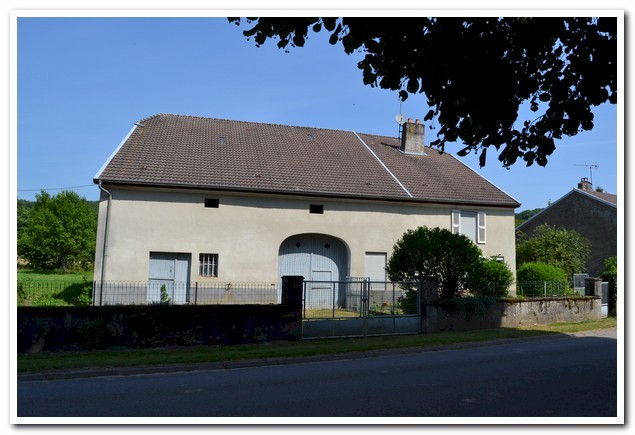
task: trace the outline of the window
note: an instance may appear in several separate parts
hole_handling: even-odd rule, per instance
[[[486,243],[486,213],[484,212],[467,211],[459,210],[453,210],[451,216],[452,233],[457,234],[463,234],[471,240],[476,243],[482,244]]]
[[[204,203],[205,207],[208,208],[219,208],[219,199],[211,198],[205,198]]]
[[[324,210],[322,205],[311,204],[310,207],[310,213],[315,214],[323,214]]]
[[[218,254],[199,254],[199,276],[206,277],[218,277]]]

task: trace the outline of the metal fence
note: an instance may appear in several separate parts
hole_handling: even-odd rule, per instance
[[[182,304],[203,305],[224,305],[245,304],[265,305],[281,303],[281,291],[276,283],[246,283],[176,282],[168,280],[153,280],[146,282],[96,281],[93,286],[93,305],[142,305],[155,304],[178,305]]]
[[[304,281],[303,296],[303,318],[344,318],[368,316],[407,315],[418,314],[417,291],[417,283],[405,282],[385,282],[365,280],[349,280],[345,281]]]
[[[571,294],[571,289],[566,281],[518,281],[516,286],[517,290],[517,295],[528,297],[539,297],[562,296]]]

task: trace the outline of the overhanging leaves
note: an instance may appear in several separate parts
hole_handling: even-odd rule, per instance
[[[500,151],[498,158],[506,168],[512,165],[520,158],[528,165],[535,163],[544,166],[555,149],[555,140],[594,128],[592,107],[608,102],[615,104],[617,100],[617,19],[612,17],[592,18],[511,17],[443,18],[295,18],[248,18],[246,23],[254,25],[243,33],[261,46],[268,39],[279,39],[278,46],[286,50],[304,45],[310,32],[330,31],[329,42],[334,45],[341,43],[345,53],[361,52],[365,55],[358,64],[365,84],[397,91],[402,101],[417,93],[425,93],[430,109],[423,119],[438,122],[437,139],[430,144],[444,150],[445,143],[460,141],[467,145],[459,154],[479,153],[482,167],[486,162],[486,148],[493,146]],[[528,120],[517,119],[522,104],[528,104],[534,116]],[[239,18],[230,18],[230,22],[241,23]]]

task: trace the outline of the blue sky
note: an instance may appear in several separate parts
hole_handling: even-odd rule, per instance
[[[362,54],[346,55],[340,46],[329,46],[325,35],[312,34],[305,47],[286,53],[270,41],[260,48],[243,36],[240,29],[223,18],[42,18],[20,17],[17,22],[17,198],[33,200],[39,189],[80,186],[73,189],[89,200],[98,200],[98,188],[91,183],[93,177],[137,120],[159,113],[171,113],[250,121],[350,130],[360,132],[396,136],[399,129],[393,118],[401,111],[407,117],[422,118],[428,110],[423,95],[412,96],[400,106],[397,93],[363,85],[361,71],[355,66]],[[595,129],[561,141],[546,167],[526,167],[520,162],[510,169],[504,169],[490,150],[486,168],[480,169],[476,155],[460,159],[521,203],[518,211],[545,206],[570,191],[582,177],[589,177],[589,168],[581,165],[600,165],[592,171],[593,183],[612,193],[618,193],[617,106],[605,105],[595,109]],[[426,144],[433,140],[433,131],[427,130]],[[454,152],[461,148],[457,145],[445,149]]]

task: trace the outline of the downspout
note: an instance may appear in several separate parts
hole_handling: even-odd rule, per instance
[[[100,190],[104,192],[108,195],[108,199],[105,219],[104,230],[104,234],[102,248],[102,259],[100,275],[100,297],[99,304],[101,307],[102,303],[103,287],[105,274],[106,252],[108,232],[109,214],[111,205],[112,195],[109,191],[103,188],[101,179],[98,185]]]

